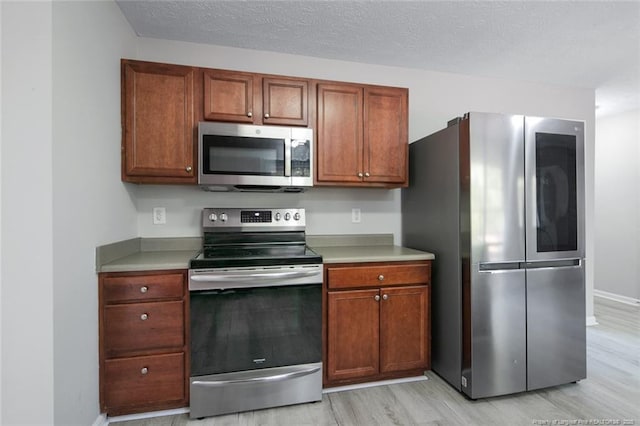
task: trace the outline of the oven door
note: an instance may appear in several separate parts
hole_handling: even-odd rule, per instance
[[[189,279],[190,297],[191,367],[190,390],[190,417],[193,418],[322,400],[321,326],[321,307],[322,265],[296,265],[275,267],[191,270]]]
[[[276,267],[192,270],[190,274],[190,303],[191,377],[198,376],[321,362],[321,299],[322,265],[297,265]]]

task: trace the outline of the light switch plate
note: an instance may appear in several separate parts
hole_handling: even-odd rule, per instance
[[[153,208],[153,224],[158,225],[162,224],[166,224],[166,209],[163,207],[157,207]]]
[[[361,221],[361,209],[357,208],[353,208],[352,211],[352,223],[360,223]]]

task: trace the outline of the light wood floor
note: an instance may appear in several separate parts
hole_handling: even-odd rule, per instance
[[[468,400],[432,372],[427,372],[428,380],[325,394],[322,402],[248,412],[189,421],[187,414],[110,423],[120,426],[143,426],[294,425],[513,425],[640,425],[640,308],[596,297],[594,313],[600,325],[587,327],[588,360],[587,379],[576,383],[538,391],[474,401]]]

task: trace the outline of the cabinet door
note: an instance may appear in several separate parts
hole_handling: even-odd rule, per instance
[[[123,130],[122,180],[133,182],[164,183],[196,183],[195,161],[194,68],[181,66],[122,60],[122,74],[123,94],[122,98]]]
[[[363,170],[362,163],[362,149],[363,91],[360,87],[349,85],[327,84],[318,84],[318,100],[317,119],[318,123],[317,136],[317,182],[361,182]]]
[[[430,343],[430,335],[428,303],[428,286],[413,286],[409,287],[382,288],[380,304],[380,373],[415,369],[428,367]]]
[[[207,69],[203,71],[204,77],[204,116],[205,120],[238,122],[243,123],[254,123],[254,79],[257,78],[254,74],[220,70]]]
[[[371,183],[389,183],[406,184],[408,180],[407,176],[408,164],[408,122],[407,118],[408,102],[408,90],[402,88],[366,87],[364,93],[364,181]]]
[[[263,80],[263,108],[262,115],[264,124],[308,126],[308,80],[277,78],[269,78],[265,77]]]
[[[376,299],[379,294],[378,290],[360,290],[352,291],[328,292],[327,374],[328,380],[336,380],[369,376],[377,374],[379,367],[379,303]]]

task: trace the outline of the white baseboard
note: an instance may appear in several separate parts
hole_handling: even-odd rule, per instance
[[[586,326],[593,326],[598,325],[598,323],[595,316],[589,316],[587,317],[586,318]]]
[[[93,423],[92,426],[104,426],[108,425],[108,420],[106,415],[104,414],[100,414]]]
[[[405,378],[385,380],[372,382],[362,383],[358,384],[335,387],[325,388],[322,390],[323,394],[344,391],[361,389],[371,387],[386,385],[405,383],[419,381],[425,381],[429,378],[424,375],[418,376]]]
[[[607,299],[634,306],[640,306],[640,299],[636,299],[631,297],[621,295],[600,290],[594,289],[593,294],[595,296]]]
[[[105,423],[97,423],[98,419],[95,421],[93,426],[105,426],[113,422],[118,422],[132,420],[137,420],[156,417],[168,416],[180,414],[189,413],[189,407],[175,409],[149,412],[126,415],[107,417],[103,414],[101,416],[105,418]]]

